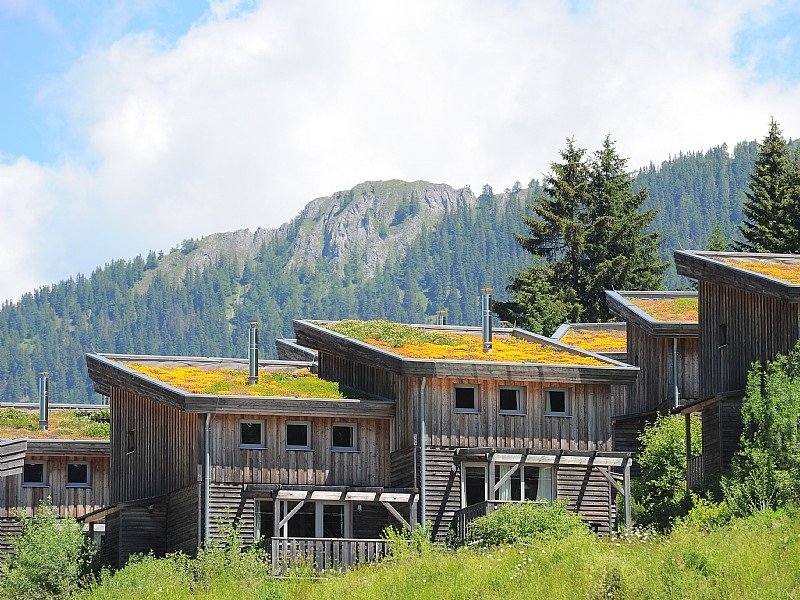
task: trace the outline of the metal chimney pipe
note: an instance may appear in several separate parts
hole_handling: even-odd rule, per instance
[[[441,309],[437,311],[437,324],[441,326],[447,325],[447,310],[445,309]]]
[[[257,321],[249,321],[249,332],[248,336],[249,340],[249,370],[248,385],[257,384],[259,379],[258,370],[259,337]]]
[[[483,342],[483,352],[489,352],[492,350],[492,325],[491,302],[491,296],[493,289],[489,287],[481,288],[482,298],[482,312]]]
[[[45,371],[40,373],[39,372],[38,381],[39,406],[40,410],[39,426],[40,430],[44,431],[48,430],[48,425],[49,407],[48,403],[49,381],[48,372]]]

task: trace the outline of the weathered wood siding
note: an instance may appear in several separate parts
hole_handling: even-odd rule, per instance
[[[183,412],[171,406],[113,387],[110,399],[111,405],[111,503],[165,495],[198,481],[199,473],[198,443],[200,426],[197,414]],[[128,448],[130,430],[132,431],[134,451],[130,452]]]
[[[118,534],[119,538],[117,566],[123,566],[132,554],[146,554],[150,552],[157,556],[163,556],[166,552],[166,534],[167,500],[163,498],[152,503],[126,507],[118,512]]]
[[[426,519],[433,523],[433,540],[444,541],[452,522],[455,512],[461,508],[461,471],[460,466],[454,468],[454,456],[455,448],[441,448],[427,447],[426,452]]]
[[[103,564],[115,568],[119,568],[119,525],[120,521],[118,512],[107,515],[105,519],[105,533],[103,537],[100,549],[100,559]]]
[[[22,531],[22,525],[19,519],[12,517],[5,516],[0,518],[0,556],[4,555],[12,551],[12,548],[10,540],[21,535]]]
[[[270,483],[324,485],[389,486],[390,421],[385,419],[366,419],[350,420],[338,418],[318,418],[299,415],[295,417],[218,414],[212,418],[212,481],[222,483]],[[311,423],[311,450],[286,450],[286,421],[307,421]],[[357,452],[332,452],[332,426],[336,423],[356,423]],[[264,422],[266,447],[255,449],[240,448],[240,423],[242,419]]]
[[[419,448],[416,446],[413,446],[392,452],[390,457],[391,473],[390,477],[391,487],[400,488],[413,489],[418,487],[419,457]]]
[[[752,363],[758,361],[764,363],[775,358],[777,354],[787,352],[794,347],[800,334],[800,305],[776,298],[701,280],[699,309],[702,345],[700,352],[701,368],[703,375],[701,394],[705,398],[745,389],[747,373]],[[725,325],[727,330],[727,345],[721,345],[720,325]]]
[[[584,520],[590,523],[597,532],[607,534],[614,527],[615,513],[615,503],[610,482],[599,472],[595,469],[578,466],[561,466],[556,469],[556,498],[568,498],[570,509],[579,513]]]
[[[704,408],[702,414],[703,475],[708,481],[728,468],[734,455],[739,449],[742,430],[741,407],[741,402],[736,400],[726,400],[721,402],[716,402]]]
[[[200,492],[201,488],[199,484],[191,484],[169,495],[167,503],[166,524],[166,552],[181,551],[188,554],[194,554],[198,549],[200,542]]]
[[[31,516],[41,501],[51,498],[53,507],[57,510],[59,517],[78,517],[103,507],[109,503],[109,457],[73,455],[58,456],[26,455],[26,462],[47,462],[47,487],[22,487],[22,474],[0,478],[0,517],[8,516],[11,509],[23,510]],[[67,467],[68,462],[89,462],[91,487],[85,488],[66,487]]]
[[[211,520],[210,535],[212,539],[220,539],[220,526],[226,523],[236,524],[240,529],[243,544],[249,545],[253,543],[255,536],[255,514],[256,502],[254,498],[243,493],[243,486],[217,482],[213,482],[210,486],[209,498],[210,504],[210,516]],[[271,531],[273,523],[267,524]]]
[[[639,377],[633,385],[626,412],[616,414],[632,414],[671,408],[674,396],[673,369],[673,336],[654,336],[633,323],[629,323],[627,329],[628,357],[630,364],[640,367]],[[699,340],[695,337],[678,337],[678,383],[681,399],[695,399],[699,397],[700,387]]]
[[[339,355],[326,352],[319,352],[319,368],[318,375],[324,379],[338,382],[342,385],[388,399],[395,399],[397,375],[387,369],[357,361]]]
[[[702,433],[703,463],[704,477],[708,478],[720,473],[722,463],[721,454],[720,417],[720,406],[718,402],[712,405],[705,407],[702,411]]]
[[[587,450],[611,450],[611,386],[606,384],[566,384],[554,381],[548,383],[524,381],[441,378],[428,378],[426,384],[426,427],[428,443],[433,446],[458,447],[491,447]],[[401,448],[413,445],[419,419],[418,404],[421,382],[419,377],[404,377],[398,388],[401,396],[398,402],[397,427],[399,436],[397,447]],[[569,416],[545,416],[545,391],[549,388],[570,390]],[[459,384],[478,385],[478,413],[456,412],[454,386]],[[501,414],[499,410],[499,389],[502,385],[523,388],[522,414]]]

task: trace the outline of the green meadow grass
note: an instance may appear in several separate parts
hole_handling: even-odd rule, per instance
[[[668,536],[630,535],[612,541],[581,535],[539,545],[502,547],[491,549],[436,550],[355,569],[346,574],[317,579],[292,578],[277,580],[268,577],[265,565],[255,560],[243,568],[220,569],[203,584],[193,583],[184,559],[145,559],[103,579],[100,585],[79,597],[89,600],[156,598],[173,599],[208,598],[249,599],[326,599],[330,598],[463,600],[470,599],[648,599],[715,599],[726,598],[781,599],[800,598],[800,515],[795,511],[762,513],[708,533],[691,528],[680,528]]]

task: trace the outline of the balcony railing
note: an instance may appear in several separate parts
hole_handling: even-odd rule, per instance
[[[489,514],[504,504],[519,502],[517,501],[488,500],[477,503],[461,509],[454,514],[453,524],[458,540],[463,541],[466,539],[467,527],[469,523],[479,517],[484,516]]]
[[[274,576],[284,576],[294,569],[301,572],[306,568],[318,575],[326,571],[343,571],[355,564],[377,561],[386,557],[389,552],[386,540],[378,539],[322,538],[288,538],[272,537],[270,541],[270,552],[272,571]]]

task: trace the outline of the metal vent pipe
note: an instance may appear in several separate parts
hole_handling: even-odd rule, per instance
[[[489,287],[481,288],[482,297],[482,311],[483,345],[483,352],[489,352],[492,350],[492,324],[491,301],[491,296],[493,289]]]
[[[38,382],[39,406],[40,411],[39,426],[40,430],[44,431],[48,430],[49,404],[48,406],[49,382],[48,372],[45,371],[38,374]]]
[[[249,340],[249,352],[248,356],[249,360],[249,371],[248,384],[250,385],[257,384],[259,379],[258,371],[259,353],[259,344],[258,321],[249,321],[249,332],[248,336]]]
[[[437,325],[438,325],[442,326],[447,325],[447,310],[445,309],[441,309],[437,311]]]

